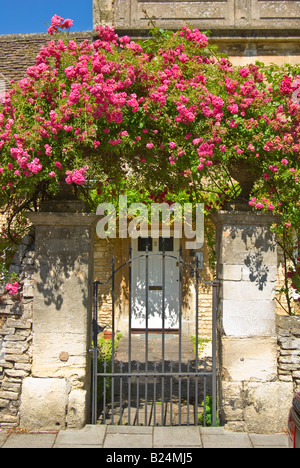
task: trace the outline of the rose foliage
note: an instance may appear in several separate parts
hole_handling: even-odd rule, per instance
[[[239,171],[243,163],[254,183],[248,202],[250,209],[278,213],[280,217],[276,228],[288,258],[294,263],[293,271],[297,271],[297,258],[294,254],[293,235],[299,231],[299,151],[300,109],[298,95],[300,66],[266,66],[258,62],[245,67],[235,67],[210,44],[206,33],[184,27],[176,33],[153,31],[154,39],[136,43],[126,36],[119,38],[112,28],[99,26],[97,39],[91,44],[87,41],[79,43],[62,34],[54,35],[72,26],[72,22],[54,15],[49,32],[53,39],[40,50],[34,66],[28,68],[26,77],[17,83],[13,83],[0,108],[0,203],[9,219],[2,239],[15,240],[23,225],[21,214],[31,209],[37,210],[41,201],[55,195],[62,180],[76,188],[78,196],[86,200],[94,210],[98,202],[121,193],[133,193],[144,202],[181,200],[203,202],[207,211],[223,208],[226,202],[245,195],[232,171],[237,165]]]

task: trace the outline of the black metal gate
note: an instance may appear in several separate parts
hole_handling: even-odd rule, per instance
[[[194,255],[190,263],[184,260],[181,246],[176,257],[167,253],[163,239],[161,253],[152,253],[147,245],[143,254],[132,258],[132,250],[130,246],[128,261],[116,268],[114,256],[112,260],[111,276],[104,284],[96,280],[93,284],[93,361],[92,384],[92,423],[139,425],[217,425],[217,377],[216,346],[216,305],[218,282],[205,282],[200,277],[198,256]],[[161,330],[150,330],[148,321],[149,259],[155,255],[160,255],[162,263],[162,299]],[[132,326],[132,267],[134,262],[141,258],[145,259],[145,329],[137,333]],[[201,282],[212,289],[212,319],[211,356],[200,359],[198,350],[201,339],[199,332],[199,286]],[[179,270],[179,306],[178,329],[174,330],[167,329],[165,324],[166,286],[166,260],[169,258],[175,259]],[[128,330],[121,338],[116,333],[116,274],[128,267],[129,310]],[[183,269],[185,274],[189,273],[195,288],[195,314],[194,347],[191,343],[191,338],[183,333],[182,294]],[[104,328],[98,323],[99,295],[103,286],[111,283],[112,312],[111,325],[112,336],[111,341],[104,342],[102,334]],[[108,356],[99,349],[99,335],[110,351]],[[189,346],[188,353],[184,348]]]

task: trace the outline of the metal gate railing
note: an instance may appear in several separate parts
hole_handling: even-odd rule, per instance
[[[144,254],[132,258],[132,248],[129,249],[129,259],[122,265],[116,268],[114,256],[112,259],[111,276],[104,284],[96,280],[93,284],[93,361],[92,384],[92,423],[140,425],[206,425],[207,417],[207,399],[209,399],[211,411],[211,426],[217,426],[217,364],[216,335],[217,281],[206,282],[201,279],[199,272],[199,265],[197,255],[193,264],[185,262],[180,248],[178,257],[166,253],[163,242],[162,253],[150,253],[147,246]],[[166,259],[175,259],[179,268],[179,311],[178,330],[174,332],[165,328],[165,313],[161,313],[161,330],[155,336],[149,328],[148,292],[149,288],[149,258],[154,255],[159,255],[162,260],[162,311],[165,312],[166,298]],[[182,268],[190,272],[195,285],[195,343],[193,356],[186,359],[184,347],[191,337],[184,336],[182,325]],[[143,334],[137,337],[132,330],[132,264],[142,257],[145,261],[145,308],[145,329]],[[199,330],[199,282],[212,287],[212,352],[209,359],[200,359],[198,349],[200,341]],[[98,338],[103,329],[98,322],[99,288],[111,282],[112,311],[111,324],[112,331],[110,360],[103,358],[100,367],[99,360]],[[129,271],[129,306],[128,331],[118,344],[115,321],[116,317],[116,274],[127,266]],[[150,343],[156,354],[153,360],[151,356]],[[122,360],[118,355],[122,340]],[[124,360],[124,348],[128,353]]]

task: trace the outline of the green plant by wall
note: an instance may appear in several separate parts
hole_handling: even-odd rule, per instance
[[[212,341],[211,339],[202,337],[198,337],[198,355],[200,355],[204,350],[206,345]],[[191,335],[191,340],[193,344],[194,350],[195,352],[196,350],[196,335]]]
[[[97,367],[99,373],[107,373],[108,376],[105,380],[106,396],[107,394],[106,400],[110,399],[111,379],[109,376],[109,374],[112,370],[112,358],[113,344],[112,339],[105,339],[103,334],[98,340],[98,344],[97,346],[98,352]],[[98,400],[100,403],[104,393],[104,378],[100,378],[98,383],[97,390],[97,394]],[[119,342],[122,336],[122,333],[118,333],[114,341],[114,349],[116,350]]]
[[[204,426],[204,421],[206,427],[211,427],[212,425],[212,418],[213,414],[212,405],[212,397],[207,395],[206,399],[205,408],[205,413],[204,410],[204,401],[202,405],[203,409],[203,413],[199,415],[198,416],[198,420],[200,425]],[[219,427],[219,421],[217,415],[216,418],[216,426]]]

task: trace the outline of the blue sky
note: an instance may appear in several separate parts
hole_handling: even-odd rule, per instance
[[[92,8],[93,0],[4,0],[0,0],[0,35],[7,34],[18,34],[47,32],[48,27],[54,14],[57,14],[65,19],[68,18],[73,19],[74,25],[71,31],[87,31],[93,29]]]

